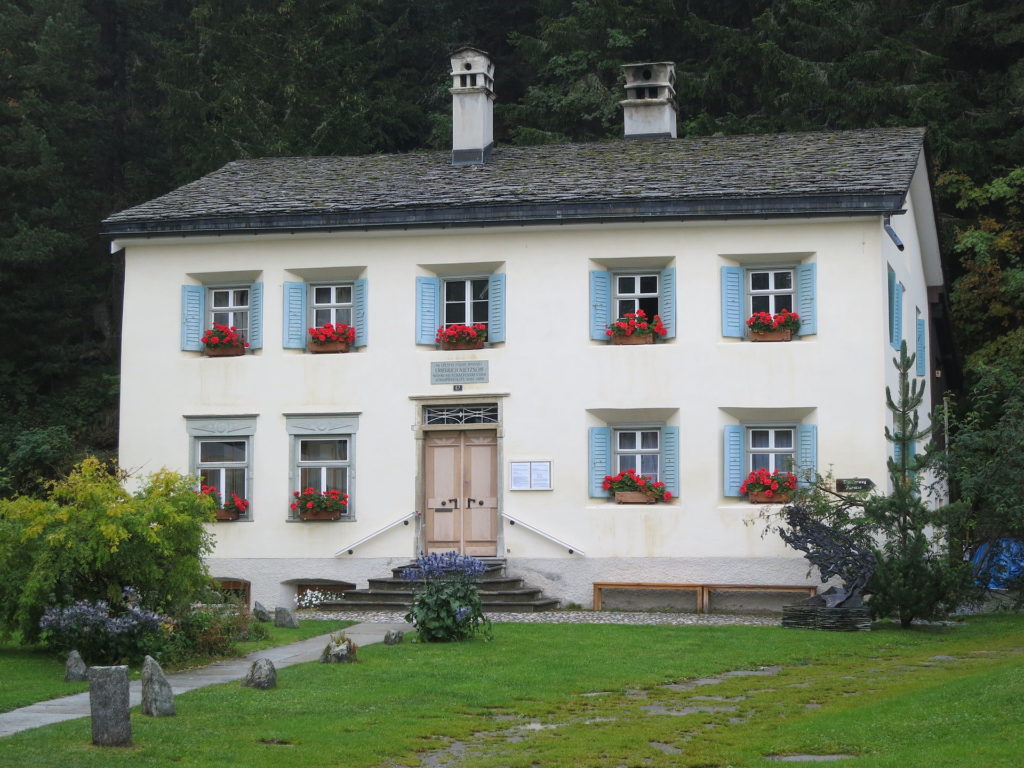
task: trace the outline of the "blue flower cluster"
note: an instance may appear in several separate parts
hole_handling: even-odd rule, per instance
[[[120,612],[112,615],[109,604],[103,600],[92,602],[83,600],[66,607],[51,606],[45,610],[39,624],[44,642],[63,651],[78,650],[86,660],[96,662],[111,662],[143,656],[160,638],[162,615],[131,604]]]
[[[412,566],[405,568],[402,572],[402,578],[408,581],[472,581],[486,573],[486,565],[477,558],[452,551],[444,553],[435,553],[418,557]]]

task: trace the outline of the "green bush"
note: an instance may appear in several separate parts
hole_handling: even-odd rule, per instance
[[[417,582],[412,608],[405,619],[416,627],[419,639],[425,642],[461,641],[481,632],[489,638],[490,622],[484,615],[476,581],[487,569],[480,560],[453,552],[418,557],[413,566],[403,570],[402,577],[407,580]]]

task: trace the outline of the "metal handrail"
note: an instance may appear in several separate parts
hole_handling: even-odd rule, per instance
[[[413,512],[403,517],[345,547],[335,552],[335,558],[344,554],[353,554],[354,550],[361,545],[383,533],[401,524],[408,525],[410,519],[415,517],[417,513]]]
[[[584,556],[585,552],[579,548],[565,542],[552,535],[529,524],[517,519],[506,513],[502,512],[501,516],[509,521],[511,525],[519,525],[528,530],[538,535],[551,541],[561,547],[566,549],[570,555],[575,554]]]

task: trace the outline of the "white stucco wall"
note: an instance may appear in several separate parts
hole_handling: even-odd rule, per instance
[[[882,230],[880,218],[633,225],[613,225],[126,240],[121,427],[121,463],[142,475],[165,466],[189,472],[189,444],[183,416],[257,415],[252,457],[252,522],[217,524],[214,575],[251,579],[255,598],[280,603],[283,580],[304,577],[360,581],[383,572],[374,568],[416,554],[417,525],[401,526],[361,546],[354,555],[335,556],[339,550],[422,507],[417,495],[417,413],[424,397],[453,395],[451,385],[430,385],[431,360],[489,360],[489,383],[464,385],[462,396],[494,396],[502,402],[499,455],[503,478],[499,504],[505,512],[582,550],[586,556],[570,554],[527,530],[504,526],[499,544],[505,555],[550,584],[553,595],[589,605],[590,581],[630,580],[723,583],[801,583],[807,563],[772,536],[761,538],[760,508],[722,495],[722,427],[743,420],[801,421],[818,425],[818,469],[885,483],[884,386],[895,384],[886,324],[886,265],[890,263],[905,286],[904,335],[912,346],[914,306],[927,313],[926,289],[912,210],[892,222],[908,247],[899,254]],[[649,409],[680,429],[681,495],[676,501],[651,507],[630,507],[588,498],[587,431],[614,410]],[[817,263],[818,333],[786,344],[755,344],[721,335],[720,268],[726,265],[780,265],[800,261]],[[284,414],[358,413],[353,503],[356,521],[324,524],[287,522],[290,452]],[[452,275],[505,272],[507,342],[476,352],[445,352],[414,344],[416,275]],[[589,340],[589,270],[670,266],[677,269],[677,339],[652,346],[616,347]],[[356,277],[367,277],[369,346],[348,355],[311,355],[281,348],[284,281]],[[214,359],[179,350],[180,285],[257,280],[264,284],[264,348],[239,358]],[[551,460],[554,491],[509,491],[509,461]]]

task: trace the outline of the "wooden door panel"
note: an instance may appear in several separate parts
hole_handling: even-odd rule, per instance
[[[464,452],[464,477],[465,497],[463,521],[463,531],[464,551],[468,554],[483,556],[493,556],[497,554],[497,449],[496,432],[468,432]]]
[[[475,556],[493,556],[497,554],[497,471],[497,433],[489,431],[441,432],[432,433],[425,438],[424,478],[426,538],[425,547],[427,552],[457,551]]]
[[[425,465],[426,539],[425,548],[428,553],[461,550],[461,540],[462,516],[460,512],[463,468],[460,433],[431,433],[426,439]]]

